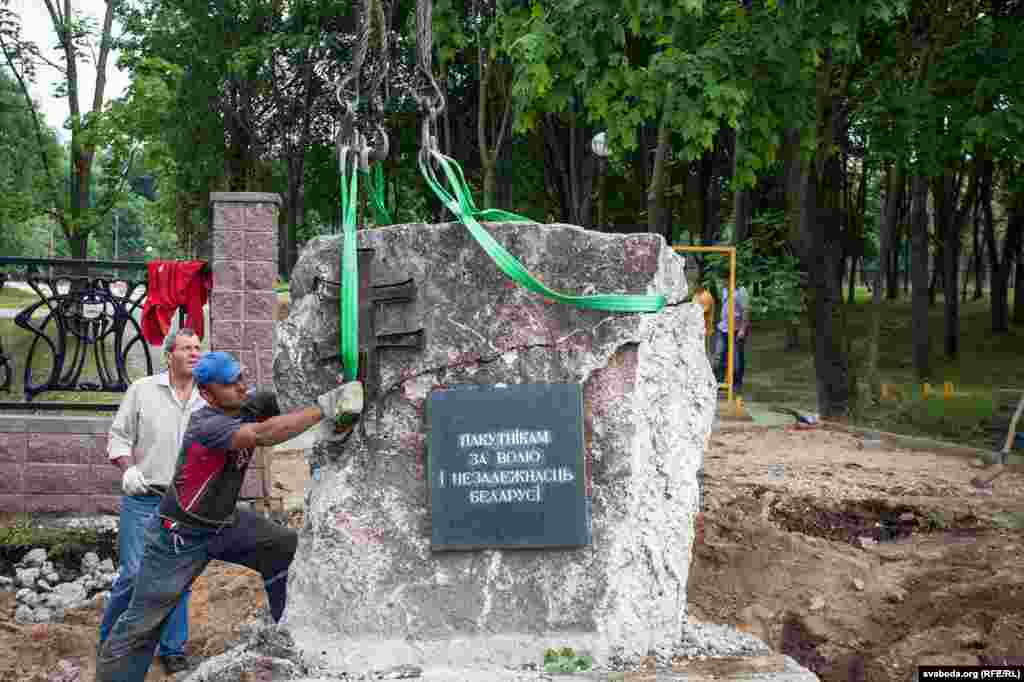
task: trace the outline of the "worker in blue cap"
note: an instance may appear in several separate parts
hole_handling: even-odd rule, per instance
[[[235,508],[247,468],[257,447],[274,445],[288,440],[321,423],[323,432],[333,434],[341,422],[349,431],[363,408],[363,388],[359,382],[348,382],[318,397],[317,405],[281,415],[274,394],[263,392],[248,393],[241,366],[230,354],[222,352],[205,353],[191,371],[207,406],[194,413],[184,436],[174,475],[157,511],[145,529],[145,548],[131,601],[98,651],[96,682],[143,682],[150,666],[163,624],[183,594],[213,559],[239,564],[258,571],[262,575],[273,620],[279,621],[285,608],[288,570],[297,548],[297,533],[251,512]]]

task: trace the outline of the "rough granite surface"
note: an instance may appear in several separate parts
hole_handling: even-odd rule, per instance
[[[535,664],[546,647],[574,646],[601,661],[679,642],[686,616],[686,587],[698,493],[696,474],[708,441],[716,402],[715,382],[704,351],[702,310],[688,302],[682,260],[656,235],[608,235],[565,225],[489,224],[493,236],[553,290],[577,294],[665,294],[669,304],[658,314],[627,314],[585,310],[549,302],[508,280],[459,223],[434,225],[402,225],[359,232],[359,247],[375,249],[374,280],[380,284],[415,278],[419,294],[413,303],[380,305],[377,331],[426,330],[423,350],[382,350],[380,392],[368,405],[361,424],[346,441],[318,441],[309,459],[316,472],[306,500],[306,517],[289,583],[289,600],[284,622],[309,665],[339,673],[404,665],[468,668]],[[584,386],[585,446],[593,499],[593,544],[580,549],[432,552],[425,447],[427,429],[423,406],[431,389],[462,384],[537,383],[574,382]],[[338,303],[311,294],[315,275],[338,281],[340,237],[319,237],[308,244],[292,273],[290,316],[278,326],[274,374],[282,410],[312,404],[317,395],[339,384],[340,365],[319,359],[338,350]]]

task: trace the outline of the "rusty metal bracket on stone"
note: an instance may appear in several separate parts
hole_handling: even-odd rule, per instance
[[[423,328],[411,328],[395,330],[379,330],[377,326],[377,313],[380,306],[408,304],[416,300],[418,292],[415,280],[411,278],[395,282],[373,284],[373,249],[359,249],[357,253],[359,273],[359,313],[360,379],[364,384],[368,404],[374,401],[379,390],[380,380],[379,351],[386,349],[391,350],[422,351],[426,346],[425,332]],[[340,298],[341,283],[319,275],[314,277],[312,290],[321,302],[337,302]],[[341,361],[341,352],[317,355],[321,366]]]

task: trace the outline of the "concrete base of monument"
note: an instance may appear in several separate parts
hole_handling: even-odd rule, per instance
[[[418,665],[400,662],[398,657],[371,667],[345,665],[342,670],[332,665],[317,664],[309,658],[309,652],[297,650],[287,632],[265,624],[252,630],[243,642],[223,654],[203,662],[184,682],[235,682],[248,679],[293,680],[300,682],[358,681],[406,679],[424,682],[540,682],[544,680],[571,679],[589,682],[721,681],[776,682],[818,682],[819,678],[788,656],[768,653],[756,655],[722,655],[711,642],[710,656],[688,657],[673,655],[672,649],[657,649],[644,659],[612,659],[590,670],[568,674],[547,673],[541,666],[542,651],[533,650],[530,662],[519,665],[501,665],[481,654],[483,643],[465,640],[460,645],[478,651],[476,664],[454,665],[452,659],[467,658],[449,655],[449,660],[431,660]],[[359,646],[363,654],[395,646],[395,642],[360,642]],[[330,642],[336,653],[354,644],[350,642]],[[523,638],[522,645],[537,644],[535,640]],[[412,643],[401,642],[396,644],[399,651]]]
[[[478,669],[527,669],[538,664],[547,649],[570,646],[580,652],[584,652],[599,661],[607,661],[615,649],[611,644],[589,633],[560,633],[546,637],[530,634],[506,634],[483,637],[464,637],[433,641],[392,640],[372,639],[346,640],[318,637],[316,633],[292,629],[303,659],[319,668],[337,673],[348,673],[370,670],[384,670],[399,666],[469,670]]]

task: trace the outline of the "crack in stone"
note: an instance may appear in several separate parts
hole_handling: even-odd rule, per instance
[[[405,375],[379,393],[378,399],[374,404],[375,408],[384,399],[396,391],[402,388],[406,382],[431,374],[438,374],[454,369],[473,366],[485,366],[494,363],[507,354],[545,348],[555,350],[566,345],[564,341],[580,333],[588,333],[593,334],[600,326],[615,318],[607,318],[589,330],[574,330],[560,339],[550,342],[530,343],[507,347],[500,350],[496,349],[494,353],[489,355],[477,355],[468,359],[423,369],[417,372]],[[608,357],[615,356],[615,350]],[[494,344],[488,343],[492,348]]]

